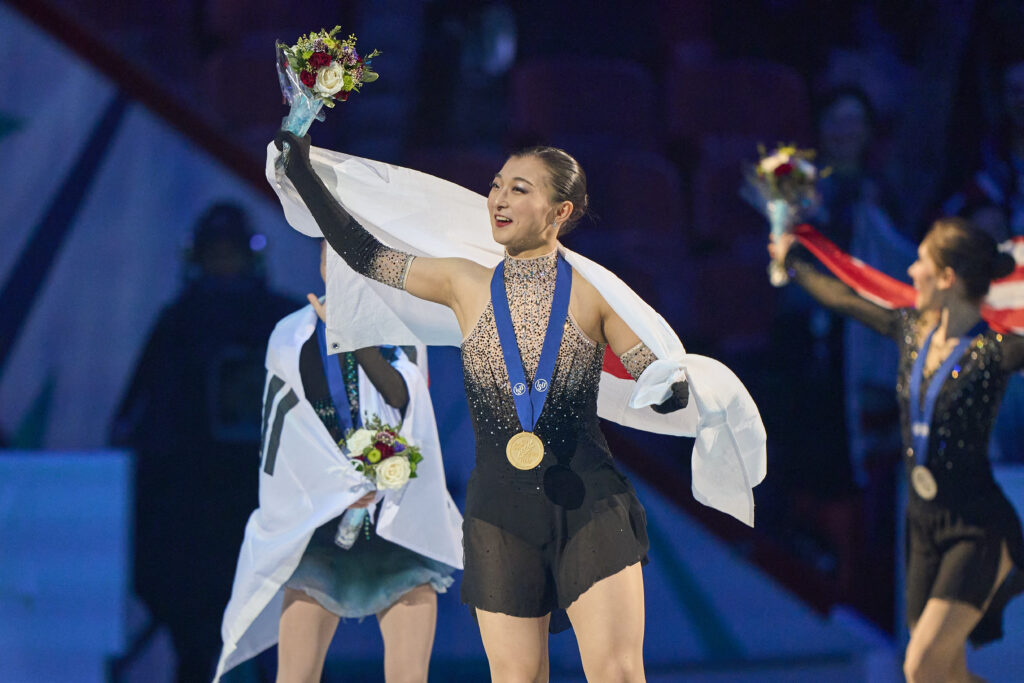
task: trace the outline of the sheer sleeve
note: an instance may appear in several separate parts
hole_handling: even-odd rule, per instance
[[[900,336],[899,311],[887,309],[871,302],[857,294],[854,290],[835,278],[820,272],[807,260],[803,257],[803,248],[795,246],[787,253],[785,265],[793,280],[804,289],[820,304],[838,313],[849,316],[863,323],[883,335],[896,339]]]
[[[1003,353],[1002,364],[1003,369],[1011,372],[1024,370],[1024,336],[1012,334],[1003,334],[999,336],[1002,346]]]
[[[627,371],[634,379],[638,379],[645,369],[658,358],[655,355],[643,342],[640,342],[633,347],[625,352],[620,356],[620,360]]]
[[[620,360],[627,371],[634,379],[638,379],[650,364],[657,360],[657,356],[643,342],[639,343],[621,355]],[[684,380],[672,384],[672,394],[661,404],[651,406],[654,411],[663,414],[672,412],[685,408],[688,403],[689,395],[688,383]]]
[[[395,288],[404,289],[406,277],[414,257],[410,254],[385,246],[355,220],[330,193],[307,159],[301,159],[299,154],[291,154],[286,172],[330,245],[356,272]]]

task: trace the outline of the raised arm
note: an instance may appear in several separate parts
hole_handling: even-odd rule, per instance
[[[834,277],[819,272],[805,256],[803,248],[794,244],[793,235],[785,235],[775,244],[769,247],[773,254],[782,251],[787,269],[792,275],[792,280],[809,293],[818,303],[838,313],[849,316],[863,323],[883,335],[894,338],[899,334],[899,315],[897,311],[884,308],[860,296],[852,289]]]
[[[355,351],[354,355],[357,362],[362,368],[373,385],[389,405],[401,411],[405,409],[409,400],[408,390],[400,372],[392,366],[377,347],[366,347]]]
[[[284,141],[292,147],[285,173],[295,187],[332,248],[358,273],[393,287],[405,290],[417,297],[453,308],[462,323],[463,316],[457,291],[462,289],[461,281],[470,278],[487,277],[487,269],[467,259],[419,257],[385,246],[357,222],[335,199],[313,168],[309,158],[309,136],[300,139],[290,133],[280,131],[274,142],[280,150]]]

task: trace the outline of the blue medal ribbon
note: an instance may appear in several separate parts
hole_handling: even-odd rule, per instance
[[[354,428],[353,422],[345,383],[338,357],[333,357],[328,354],[326,343],[326,330],[324,322],[318,319],[316,327],[321,358],[330,396],[335,409],[341,433],[347,436],[348,432]]]
[[[976,336],[984,332],[987,328],[986,322],[981,321],[962,337],[959,343],[935,372],[928,386],[923,405],[921,399],[921,388],[923,380],[925,362],[936,327],[928,334],[913,365],[910,381],[909,392],[911,427],[914,455],[918,465],[924,465],[927,455],[933,414],[938,395],[947,376],[953,370],[959,371],[959,361]]]
[[[504,279],[504,261],[498,264],[491,281],[491,291],[492,307],[516,410],[524,432],[532,432],[540,418],[546,399],[563,335],[564,326],[568,313],[572,281],[572,269],[559,253],[557,259],[557,272],[553,298],[544,340],[533,383],[529,387],[526,381],[522,359],[511,316]]]

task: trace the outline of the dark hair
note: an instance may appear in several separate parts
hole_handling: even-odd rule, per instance
[[[207,208],[197,220],[192,237],[192,250],[198,258],[215,243],[226,242],[240,250],[248,252],[253,235],[247,214],[241,206],[231,201],[220,201]]]
[[[537,146],[518,151],[511,156],[516,157],[535,157],[541,160],[547,168],[552,189],[552,199],[557,202],[568,201],[573,205],[572,213],[559,229],[558,235],[562,236],[573,230],[581,219],[588,214],[588,199],[586,174],[576,159],[561,149],[548,146]]]
[[[947,217],[937,220],[924,238],[923,244],[938,266],[951,268],[964,285],[966,295],[973,300],[981,300],[988,292],[991,281],[1008,276],[1015,270],[1016,262],[1011,255],[999,251],[996,241],[988,234],[976,228],[968,220],[958,217]]]
[[[814,102],[814,117],[815,125],[819,127],[826,112],[839,102],[848,98],[858,101],[864,110],[869,129],[874,130],[877,116],[874,106],[868,94],[858,86],[850,84],[844,84],[827,91]]]

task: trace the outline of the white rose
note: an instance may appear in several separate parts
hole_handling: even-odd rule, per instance
[[[763,159],[760,165],[763,171],[770,174],[774,172],[776,168],[785,163],[789,162],[789,156],[781,152],[776,153]]]
[[[366,447],[370,446],[374,443],[373,439],[375,432],[364,428],[360,428],[353,433],[347,440],[346,444],[349,451],[352,455],[360,455]]]
[[[378,489],[389,489],[396,490],[402,488],[409,480],[411,471],[408,459],[399,455],[388,458],[384,460],[376,466],[376,484]]]
[[[338,62],[332,62],[329,66],[323,67],[318,71],[314,87],[314,91],[318,94],[325,96],[333,96],[342,88],[344,81],[344,66]]]

